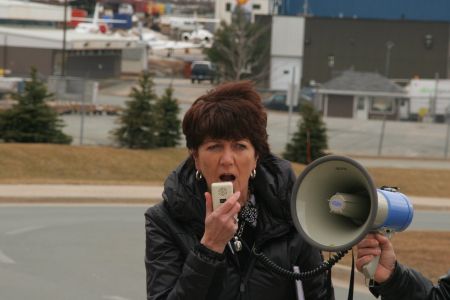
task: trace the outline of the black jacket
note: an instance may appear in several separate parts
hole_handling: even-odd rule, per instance
[[[376,286],[371,289],[372,293],[377,297],[381,294],[381,299],[388,300],[446,300],[450,299],[450,270],[447,275],[440,278],[438,285],[434,286],[433,283],[418,272],[414,270],[397,263],[395,270],[391,277],[384,283]]]
[[[157,300],[166,299],[200,300],[205,299],[223,300],[246,299],[262,300],[267,299],[296,299],[295,282],[276,274],[264,266],[251,254],[247,268],[240,268],[235,257],[226,246],[225,259],[212,261],[206,260],[192,249],[196,248],[204,232],[205,206],[204,193],[206,186],[205,182],[195,180],[193,162],[189,159],[183,163],[169,176],[164,185],[163,202],[148,209],[145,215],[146,221],[146,246],[145,261],[147,276],[147,299]],[[295,264],[303,271],[310,270],[322,262],[321,253],[302,240],[292,224],[289,207],[289,201],[295,177],[289,163],[273,156],[269,156],[258,164],[256,178],[251,180],[251,184],[259,210],[255,245],[267,256],[283,267],[291,270]],[[335,299],[332,286],[327,289],[326,275],[320,275],[311,279],[302,281],[306,299]]]

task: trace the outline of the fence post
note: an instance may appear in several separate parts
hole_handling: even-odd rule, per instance
[[[447,125],[446,138],[444,154],[445,159],[448,159],[448,151],[450,136],[450,121],[447,121]]]
[[[384,136],[386,121],[387,116],[386,115],[386,111],[383,116],[382,125],[380,135],[378,150],[377,154],[378,154],[379,157],[381,154],[383,144]]]

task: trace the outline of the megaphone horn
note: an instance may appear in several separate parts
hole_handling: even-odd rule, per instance
[[[360,241],[371,231],[382,231],[388,234],[394,231],[404,231],[410,224],[413,217],[413,208],[409,199],[394,188],[384,188],[376,189],[372,179],[364,167],[354,160],[343,156],[330,155],[317,159],[307,166],[295,183],[291,200],[291,212],[294,224],[297,230],[308,243],[322,250],[335,252],[349,249]]]

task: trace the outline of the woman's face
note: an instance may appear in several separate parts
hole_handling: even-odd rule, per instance
[[[216,140],[207,138],[194,154],[195,164],[197,170],[201,172],[206,181],[208,186],[208,190],[211,190],[211,184],[215,182],[231,181],[233,184],[234,192],[241,191],[241,197],[239,200],[242,205],[248,199],[248,184],[251,172],[256,168],[257,158],[255,150],[249,139],[245,139],[234,141],[220,139]]]

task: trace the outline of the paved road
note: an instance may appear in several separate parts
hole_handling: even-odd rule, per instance
[[[13,206],[1,206],[0,213],[0,283],[1,299],[15,300],[32,299],[56,299],[77,300],[81,299],[124,300],[145,299],[145,271],[143,258],[145,243],[144,220],[143,216],[146,206],[79,206],[29,205]],[[348,282],[344,280],[334,282],[338,300],[347,299]],[[366,300],[374,299],[365,288],[358,287],[354,299]]]
[[[1,299],[15,300],[30,299],[65,299],[69,300],[90,299],[121,300],[145,299],[145,271],[143,262],[145,237],[143,215],[148,205],[124,206],[69,205],[2,205],[0,211],[0,281]],[[334,279],[338,300],[345,299],[347,295],[348,281],[344,275]],[[365,300],[374,299],[363,286],[357,286],[355,299]],[[419,212],[416,216],[417,224],[411,227],[417,229],[427,229],[429,225],[421,221],[426,214]],[[434,212],[432,218],[448,223],[450,211],[446,217]]]
[[[57,207],[53,206],[25,207],[2,207],[0,211],[0,298],[11,300],[34,299],[63,299],[70,300],[89,299],[110,300],[145,299],[144,240],[144,223],[143,214],[146,207]]]

